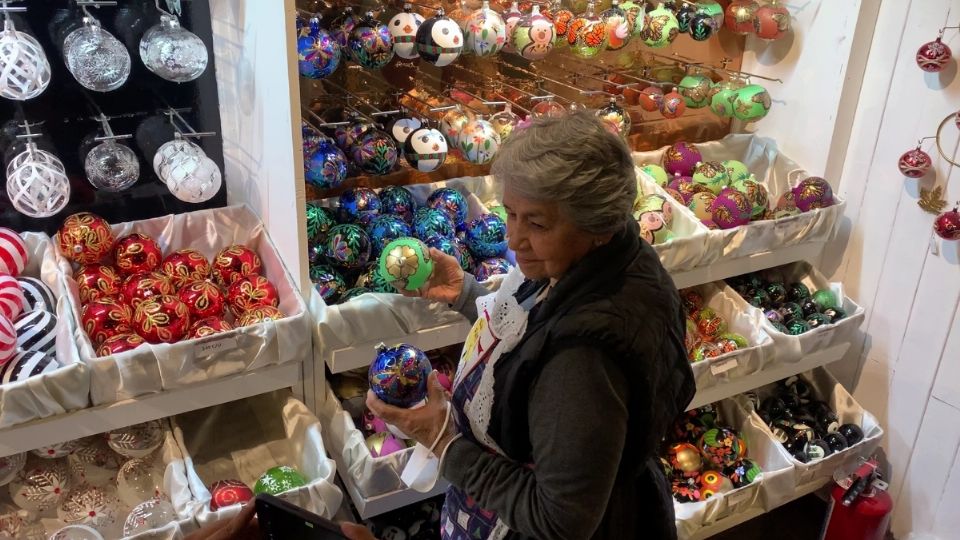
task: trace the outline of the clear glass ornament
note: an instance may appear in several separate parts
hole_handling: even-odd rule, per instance
[[[162,444],[164,435],[160,421],[156,420],[110,431],[107,436],[107,443],[112,450],[124,456],[132,458],[143,458],[149,455]]]
[[[99,436],[93,436],[79,441],[76,447],[69,455],[68,459],[76,484],[86,484],[97,487],[102,487],[113,481],[122,462],[123,458],[109,447],[105,439]]]
[[[162,173],[172,162],[190,158],[199,159],[206,155],[199,146],[189,141],[178,137],[161,145],[154,156],[153,161],[153,168],[158,177],[164,177]]]
[[[104,537],[96,530],[90,527],[83,525],[70,525],[57,530],[54,534],[49,537],[49,540],[104,540]]]
[[[32,512],[42,512],[48,509],[57,507],[72,486],[71,478],[65,458],[45,460],[34,457],[29,457],[26,465],[9,484],[10,495],[14,504],[22,509]]]
[[[202,203],[213,197],[220,189],[222,185],[222,174],[217,164],[205,156],[200,160],[184,159],[181,163],[170,165],[162,177],[170,190],[178,199],[191,203]]]
[[[122,502],[131,507],[138,505],[142,502],[162,496],[163,474],[154,465],[152,461],[138,458],[134,458],[122,465],[117,476],[117,494]]]
[[[6,172],[7,178],[6,186],[8,197],[16,210],[28,216],[36,218],[50,217],[64,208],[70,197],[70,183],[62,163],[57,157],[36,147],[34,143],[29,142],[25,151],[18,155],[8,164]]]
[[[113,140],[106,140],[90,150],[85,159],[84,167],[88,180],[96,189],[113,192],[118,192],[128,188],[138,181],[140,172],[140,166],[136,155],[132,149]]]
[[[48,60],[40,44],[31,36],[23,32],[17,31],[12,20],[8,19],[4,21],[4,29],[0,36],[0,96],[9,99],[21,101],[30,99],[39,95],[46,89],[49,84],[51,76],[51,68]]]
[[[131,68],[131,59],[124,45],[111,34],[100,27],[96,20],[90,17],[85,17],[83,26],[70,33],[64,40],[63,51],[65,62],[69,71],[81,85],[90,90],[104,92],[115,90],[124,84],[129,76]]]
[[[178,517],[173,506],[170,502],[160,499],[151,499],[139,504],[132,509],[125,521],[123,528],[123,536],[131,536],[146,531],[162,527],[173,521],[177,521]]]
[[[26,453],[19,453],[0,458],[0,487],[10,482],[23,467],[26,461]]]
[[[148,69],[162,78],[174,82],[187,82],[197,79],[206,69],[208,62],[208,54],[206,46],[200,37],[182,27],[176,18],[163,15],[160,23],[150,28],[142,37],[139,48],[140,57]]]
[[[69,525],[86,525],[102,533],[106,529],[116,523],[119,504],[115,497],[108,495],[103,489],[96,487],[87,487],[74,490],[64,499],[57,511],[57,516],[60,520]]]

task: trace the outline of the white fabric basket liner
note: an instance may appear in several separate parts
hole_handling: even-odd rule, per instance
[[[793,464],[793,476],[790,481],[784,485],[782,490],[771,491],[766,494],[767,510],[785,503],[793,499],[795,493],[821,483],[826,479],[832,478],[834,471],[851,467],[858,464],[858,460],[872,456],[880,444],[884,432],[875,416],[863,408],[843,386],[825,368],[818,368],[801,375],[811,385],[815,399],[823,400],[830,405],[839,418],[841,424],[852,423],[861,427],[864,433],[864,440],[840,452],[835,453],[823,459],[805,464],[798,461],[774,438],[772,432],[756,412],[751,410],[750,404],[744,395],[737,396],[735,400],[744,413],[749,412],[753,422],[758,424],[768,436],[778,452]],[[776,382],[754,390],[761,401],[772,394],[776,388]]]
[[[134,350],[99,358],[86,332],[78,326],[75,333],[81,357],[92,369],[90,396],[94,406],[106,404],[275,365],[308,359],[311,343],[306,306],[265,227],[256,215],[246,206],[232,206],[111,225],[116,238],[135,232],[146,234],[158,242],[165,255],[182,248],[194,248],[210,260],[222,249],[233,244],[246,245],[260,255],[265,276],[274,284],[280,297],[279,308],[285,315],[284,319],[247,326],[200,339],[191,339],[172,344],[142,345]],[[65,279],[74,316],[79,320],[81,310],[77,285],[69,272]],[[236,347],[225,347],[219,352],[204,354],[199,351],[198,346],[216,341],[235,342]]]
[[[327,518],[332,518],[340,507],[344,495],[335,484],[336,464],[326,455],[320,421],[301,402],[291,397],[288,390],[282,390],[179,415],[171,418],[173,433],[183,458],[168,465],[165,477],[165,486],[178,513],[182,516],[193,516],[201,527],[231,517],[240,512],[240,504],[211,511],[209,506],[211,497],[208,487],[218,480],[238,479],[252,488],[263,473],[272,467],[285,465],[294,467],[309,480],[307,485],[279,495],[293,504]]]
[[[690,503],[674,502],[678,535],[680,539],[688,538],[701,529],[746,511],[757,508],[766,508],[766,490],[775,490],[792,489],[793,475],[793,464],[773,447],[777,442],[755,422],[751,415],[738,406],[734,401],[728,399],[714,404],[718,409],[720,423],[731,427],[740,432],[748,449],[748,458],[754,460],[762,470],[762,474],[749,485],[716,495],[705,501]]]
[[[708,247],[721,250],[716,257],[706,255],[705,260],[715,260],[720,257],[735,258],[768,252],[772,250],[809,242],[825,243],[834,235],[846,203],[835,193],[833,206],[775,220],[765,220],[726,230],[712,230],[708,233],[717,240]],[[775,206],[781,194],[795,186],[802,180],[812,175],[790,158],[779,152],[774,140],[752,134],[731,134],[719,140],[696,144],[705,161],[720,161],[735,159],[743,162],[756,177],[768,189],[771,208]],[[654,151],[633,153],[634,162],[638,165],[649,164],[660,164],[666,147]]]
[[[778,362],[795,362],[807,355],[843,343],[851,342],[863,321],[866,311],[851,299],[845,296],[842,283],[830,282],[811,265],[804,261],[800,261],[761,272],[766,275],[780,275],[787,286],[794,282],[801,282],[809,288],[811,293],[817,290],[829,288],[842,300],[842,307],[848,315],[839,321],[813,329],[798,336],[794,336],[780,332],[766,319],[762,310],[751,305],[737,294],[736,299],[743,309],[751,310],[762,319],[763,328],[773,340],[772,354]]]
[[[739,333],[749,341],[749,347],[697,362],[691,364],[698,390],[703,390],[758,372],[765,368],[773,342],[768,333],[761,325],[763,315],[755,310],[746,309],[742,302],[738,302],[739,296],[735,291],[720,281],[697,286],[690,288],[699,291],[704,299],[704,305],[713,308],[727,323],[729,332]]]
[[[681,204],[655,183],[654,179],[637,167],[635,170],[638,178],[638,189],[645,195],[656,194],[664,197],[673,210],[673,221],[670,227],[675,237],[667,242],[653,245],[664,268],[671,272],[677,272],[689,270],[698,266],[704,266],[716,261],[720,257],[719,240],[687,207]]]
[[[45,233],[26,232],[21,234],[25,242],[28,254],[28,262],[20,277],[31,277],[38,278],[51,289],[56,300],[56,312],[57,320],[55,354],[61,367],[51,372],[34,376],[24,380],[0,385],[0,428],[5,428],[35,419],[53,416],[89,406],[90,371],[88,366],[82,362],[73,336],[77,326],[77,320],[67,297],[64,274],[70,272],[69,262],[61,256]]]
[[[315,343],[321,346],[315,350],[315,358],[326,358],[335,351],[373,342],[401,338],[418,331],[464,321],[463,316],[441,303],[389,293],[367,293],[348,302],[334,305],[326,305],[319,295],[311,295],[309,306],[310,312],[316,322]],[[502,184],[491,176],[458,178],[434,183],[403,186],[412,192],[419,206],[425,205],[427,197],[434,191],[442,187],[455,188],[466,197],[468,204],[468,221],[488,212],[488,205],[498,204],[502,195]],[[336,208],[337,198],[332,198],[319,201],[322,206]],[[494,276],[486,284],[493,288],[502,280],[502,276]]]

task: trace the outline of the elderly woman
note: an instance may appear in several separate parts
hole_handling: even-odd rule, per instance
[[[503,183],[509,245],[519,263],[494,294],[489,293],[451,257],[431,249],[437,267],[430,283],[418,293],[425,298],[448,303],[475,323],[464,346],[452,396],[445,394],[432,374],[427,405],[410,411],[386,405],[369,392],[366,402],[371,410],[430,448],[440,460],[440,475],[450,483],[440,523],[444,539],[667,539],[676,537],[671,492],[657,457],[658,446],[670,422],[691,400],[696,387],[685,354],[683,313],[676,288],[651,247],[641,240],[631,212],[637,189],[634,167],[625,143],[590,113],[577,113],[558,119],[544,120],[512,135],[497,156],[492,172]],[[346,525],[343,531],[352,538],[368,538],[357,529]]]

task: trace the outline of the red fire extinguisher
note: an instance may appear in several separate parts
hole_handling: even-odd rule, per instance
[[[872,459],[862,464],[852,475],[838,480],[832,491],[827,520],[820,540],[884,540],[892,514],[893,502],[886,490],[887,484],[879,479],[878,462]]]

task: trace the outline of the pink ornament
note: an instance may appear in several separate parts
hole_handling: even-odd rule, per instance
[[[960,240],[960,213],[957,208],[943,213],[938,216],[934,223],[934,230],[937,235],[945,240]]]
[[[26,300],[19,283],[14,277],[6,274],[0,274],[0,313],[11,321],[15,321],[26,306]]]
[[[729,229],[749,223],[752,207],[752,205],[744,194],[732,188],[723,188],[711,204],[710,209],[712,220],[716,225],[723,229]]]
[[[898,166],[902,174],[910,178],[919,178],[926,175],[932,165],[932,158],[918,147],[903,154],[898,161]]]
[[[920,47],[916,56],[916,61],[921,70],[931,73],[936,73],[941,72],[949,61],[952,55],[951,49],[938,37],[935,41],[928,42]]]
[[[20,235],[11,229],[0,227],[0,273],[5,273],[10,275],[16,277],[22,272],[27,262],[28,256],[27,249],[24,241]]]
[[[680,141],[672,145],[665,150],[663,157],[663,166],[667,173],[671,175],[692,176],[696,164],[703,161],[703,156],[695,146],[686,142]]]

